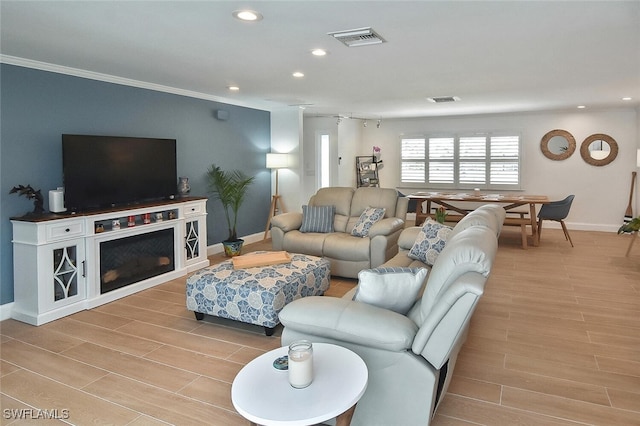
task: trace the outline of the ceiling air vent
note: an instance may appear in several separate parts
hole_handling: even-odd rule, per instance
[[[430,97],[426,99],[430,102],[439,103],[455,102],[460,101],[460,98],[456,96],[446,96],[444,97]]]
[[[384,39],[371,28],[367,27],[358,29],[348,30],[328,33],[328,34],[349,47],[355,47],[368,45],[379,44],[386,42]]]

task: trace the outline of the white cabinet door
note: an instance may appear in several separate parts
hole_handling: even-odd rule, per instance
[[[86,277],[85,246],[84,240],[70,240],[39,247],[39,274],[46,275],[40,277],[38,291],[41,295],[40,300],[40,311],[48,311],[86,299],[86,290],[85,281]]]

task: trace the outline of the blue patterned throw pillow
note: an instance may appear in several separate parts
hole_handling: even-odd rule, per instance
[[[360,216],[359,219],[351,232],[351,235],[359,237],[367,237],[371,226],[383,218],[386,210],[385,208],[379,208],[367,207]]]
[[[379,267],[373,269],[363,270],[358,275],[358,285],[356,293],[353,298],[354,300],[397,312],[404,315],[409,311],[416,301],[426,279],[429,270],[422,268],[394,267]]]
[[[329,233],[334,231],[334,226],[335,206],[312,206],[302,205],[303,215],[302,224],[299,232],[307,233],[305,232]]]
[[[445,246],[447,238],[453,229],[428,218],[424,224],[409,253],[408,257],[415,260],[419,260],[431,266],[434,264],[438,256]]]

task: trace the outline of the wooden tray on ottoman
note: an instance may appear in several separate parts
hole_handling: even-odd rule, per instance
[[[291,256],[285,251],[274,251],[276,252],[256,253],[250,253],[246,255],[243,255],[232,258],[234,269],[243,269],[255,267],[275,265],[278,264],[287,263],[291,261]]]

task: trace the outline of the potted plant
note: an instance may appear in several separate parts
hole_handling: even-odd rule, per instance
[[[245,199],[249,187],[253,182],[256,177],[251,177],[238,170],[228,171],[224,171],[219,167],[214,164],[210,166],[207,172],[209,188],[215,199],[219,199],[222,204],[227,222],[229,234],[227,239],[223,241],[225,253],[228,257],[239,255],[241,251],[244,240],[238,238],[236,227],[238,214],[240,207]]]
[[[618,229],[618,234],[627,233],[637,232],[640,231],[640,216],[639,216],[624,224]]]

